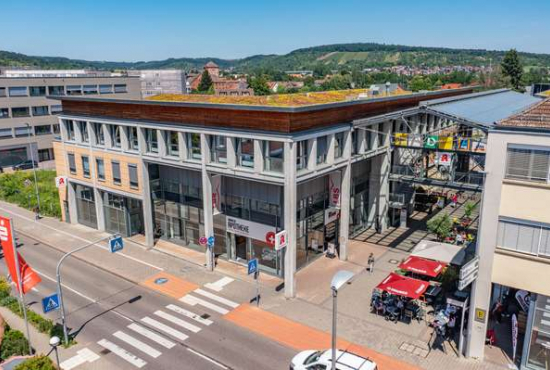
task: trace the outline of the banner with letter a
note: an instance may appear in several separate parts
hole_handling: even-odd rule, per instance
[[[26,262],[18,251],[17,254],[22,285],[22,292],[20,289],[20,283],[17,279],[16,261],[14,252],[15,248],[15,241],[12,228],[11,219],[0,216],[0,241],[3,251],[5,261],[12,279],[16,283],[16,287],[18,291],[25,294],[42,281],[40,277]]]

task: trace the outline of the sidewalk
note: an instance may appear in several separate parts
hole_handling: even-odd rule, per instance
[[[424,323],[402,324],[393,324],[369,313],[370,294],[373,287],[385,277],[407,254],[402,251],[353,240],[350,244],[349,261],[341,261],[322,257],[297,273],[298,297],[292,300],[286,300],[281,292],[277,292],[275,288],[281,281],[263,273],[261,310],[326,333],[330,332],[332,314],[330,280],[335,272],[341,269],[347,269],[357,274],[352,284],[344,288],[339,295],[338,334],[345,341],[417,367],[432,370],[449,368],[456,369],[503,369],[503,367],[487,362],[459,358],[451,351],[447,354],[434,350],[423,356],[430,333]],[[73,256],[142,286],[149,286],[151,281],[166,273],[184,282],[169,288],[178,295],[181,289],[191,289],[193,284],[199,286],[216,281],[230,275],[236,281],[224,288],[224,295],[236,302],[248,302],[255,294],[256,284],[243,272],[241,267],[226,261],[220,261],[214,272],[207,271],[201,261],[201,253],[173,247],[169,244],[162,246],[165,252],[146,248],[137,242],[125,238],[124,251],[110,254],[104,242],[80,252]],[[109,234],[79,225],[71,225],[48,217],[36,222],[31,212],[0,201],[0,213],[14,218],[16,233],[23,233],[62,251],[69,251],[85,244],[105,238]],[[377,260],[374,274],[368,274],[365,270],[367,257],[372,252]],[[394,369],[386,367],[380,370]]]

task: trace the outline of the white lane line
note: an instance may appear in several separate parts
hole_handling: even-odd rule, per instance
[[[203,290],[199,288],[194,291],[194,292],[210,299],[216,301],[225,305],[234,308],[236,308],[240,305],[230,300],[216,295],[207,291]]]
[[[145,337],[152,341],[157,343],[166,348],[169,349],[173,348],[176,344],[152,331],[136,324],[132,323],[128,328]]]
[[[83,298],[88,300],[93,303],[97,303],[97,300],[91,298],[62,283],[61,286],[66,289]],[[43,277],[57,284],[57,280],[47,275],[40,271],[33,268],[33,270]]]
[[[75,235],[60,229],[57,229],[44,223],[40,223],[41,226],[48,228],[58,233],[62,233],[75,239],[80,240],[86,243],[91,243],[95,242]],[[159,267],[149,263],[128,255],[122,252],[118,252],[115,254],[129,259],[148,266],[156,269],[164,272],[164,268]],[[33,219],[25,216],[20,215],[2,207],[0,209],[16,217],[33,222],[37,222]],[[96,243],[97,246],[102,249],[110,252],[109,248]],[[133,241],[128,241],[130,242],[135,244]]]
[[[188,351],[210,362],[223,369],[229,369],[226,366],[196,351],[190,348],[187,348]]]
[[[178,318],[163,311],[158,310],[153,313],[156,315],[181,327],[186,329],[194,333],[197,333],[202,329],[198,327],[185,321]]]
[[[223,315],[227,314],[229,311],[226,309],[213,304],[196,297],[192,296],[188,294],[181,298],[180,299],[181,302],[194,306],[198,304],[217,312]]]
[[[172,304],[166,306],[166,308],[170,310],[186,317],[190,318],[195,321],[207,326],[211,325],[213,322],[212,320],[206,319],[194,313]]]
[[[98,341],[97,343],[101,346],[109,350],[114,354],[125,360],[135,366],[139,368],[144,366],[148,363],[138,357],[115,344],[105,339]]]
[[[213,283],[208,283],[204,285],[207,288],[214,291],[218,292],[222,291],[225,286],[234,281],[234,279],[229,277],[223,277],[223,278]]]
[[[159,322],[149,317],[145,317],[140,320],[147,324],[174,337],[183,341],[187,339],[188,337],[187,335],[170,327]]]
[[[113,336],[123,341],[137,349],[154,358],[158,358],[162,353],[154,348],[139,340],[121,331],[118,331],[114,333],[113,332]]]
[[[87,348],[82,348],[84,349],[79,350],[76,355],[62,362],[60,366],[62,370],[71,370],[85,363],[86,362],[91,363],[99,359],[101,357],[92,351]]]

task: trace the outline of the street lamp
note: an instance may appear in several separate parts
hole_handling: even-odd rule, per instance
[[[337,298],[338,290],[345,284],[349,282],[354,277],[354,273],[345,270],[341,270],[336,273],[333,277],[331,282],[331,286],[333,301],[332,326],[332,362],[331,369],[335,370],[336,358],[336,345],[337,317]]]
[[[37,177],[34,158],[33,149],[31,143],[31,126],[27,123],[26,122],[28,136],[27,134],[28,140],[29,150],[31,154],[31,159],[33,171],[35,187],[36,198],[37,200],[37,207],[35,211],[35,219],[38,220],[40,219],[40,201],[38,187]]]
[[[389,91],[391,84],[388,80],[385,85],[386,89],[386,96],[389,96]]]
[[[56,358],[57,368],[60,369],[61,369],[60,364],[58,352],[57,346],[58,347],[61,341],[59,337],[55,336],[53,336],[52,338],[51,336],[49,343],[52,348],[55,352]]]

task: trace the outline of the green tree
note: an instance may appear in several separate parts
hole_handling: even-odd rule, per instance
[[[36,356],[28,359],[16,366],[14,370],[56,370],[56,368],[52,361],[49,357],[44,355],[39,355],[41,356]]]
[[[254,94],[257,95],[269,95],[271,92],[267,83],[267,78],[265,75],[261,75],[250,79],[249,82],[250,87],[254,90]]]
[[[452,220],[447,212],[443,214],[439,215],[432,218],[427,222],[427,228],[431,233],[436,234],[439,241],[443,241],[450,233],[452,229]]]
[[[414,92],[422,90],[429,90],[433,89],[433,85],[429,77],[425,76],[418,75],[413,77],[409,83],[409,88]]]
[[[201,76],[201,80],[197,88],[198,91],[202,93],[208,93],[213,87],[213,82],[210,75],[207,70],[204,70]]]
[[[515,49],[511,49],[511,50],[507,52],[503,59],[501,64],[503,76],[509,77],[511,86],[514,89],[518,91],[522,91],[521,81],[523,73],[523,68],[520,61],[518,53]]]

